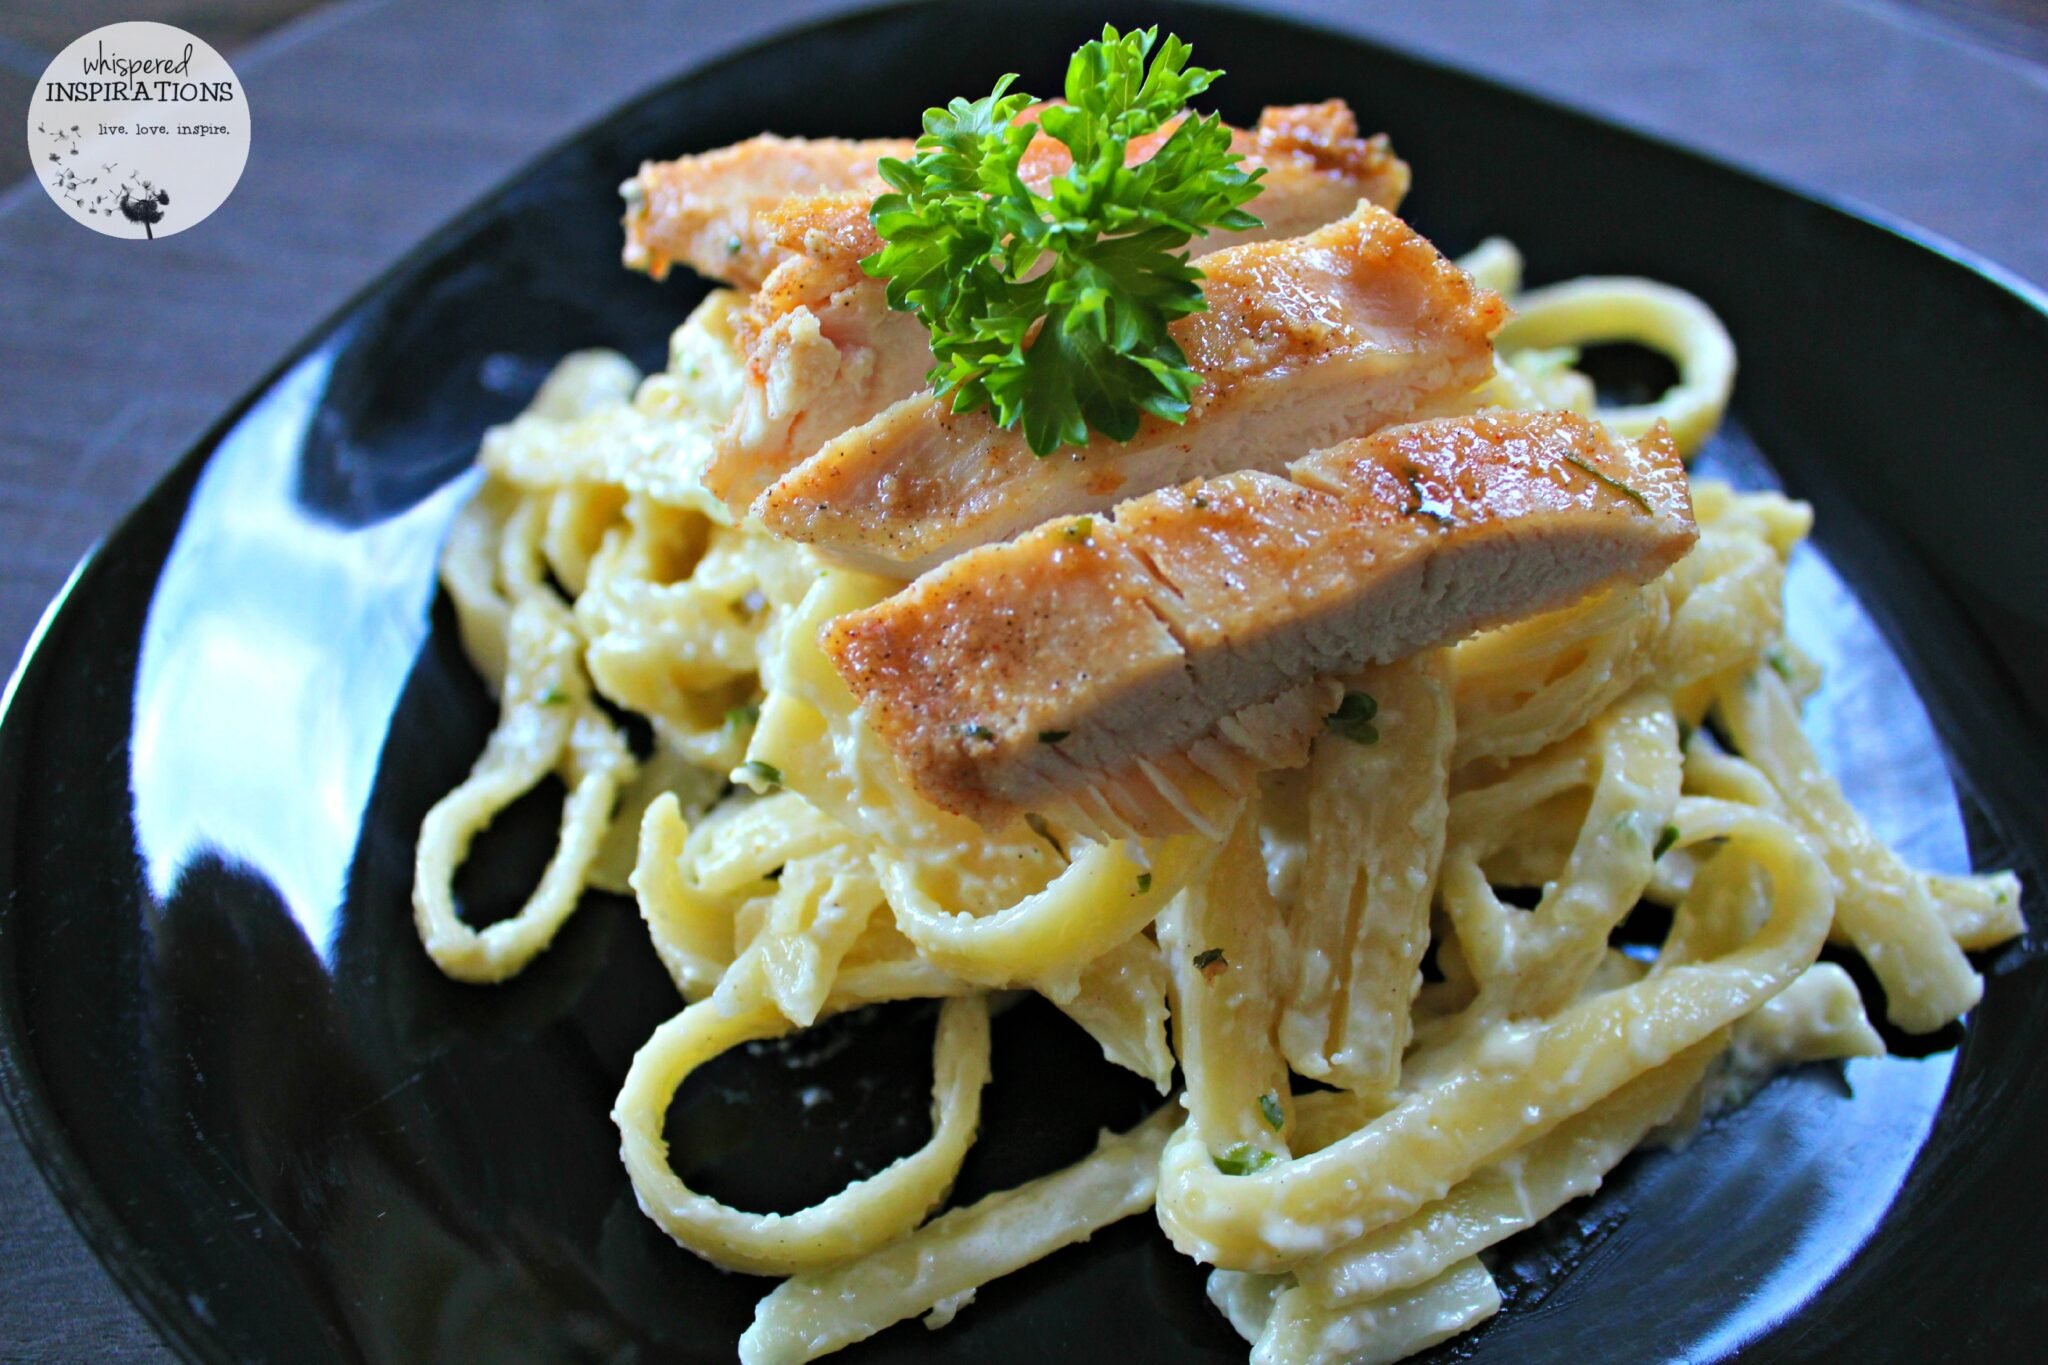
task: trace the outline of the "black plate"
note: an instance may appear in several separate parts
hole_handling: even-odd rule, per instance
[[[1219,94],[1236,119],[1265,104],[1344,95],[1418,167],[1413,221],[1453,250],[1500,231],[1522,243],[1537,278],[1638,271],[1693,289],[1722,311],[1743,349],[1738,419],[1793,490],[1820,505],[1820,542],[1900,653],[1950,753],[1978,865],[2044,866],[2048,633],[2040,434],[2048,428],[2048,317],[2038,303],[1895,232],[1632,134],[1350,39],[1217,8],[1086,4],[925,6],[860,16],[761,46],[639,99],[527,170],[346,309],[180,465],[79,573],[16,680],[0,735],[0,1080],[32,1151],[108,1268],[180,1350],[202,1360],[724,1359],[763,1284],[711,1270],[671,1245],[636,1212],[605,1115],[632,1050],[677,1005],[629,905],[593,904],[519,982],[482,990],[441,980],[418,950],[408,914],[412,840],[423,812],[479,751],[491,711],[433,594],[433,558],[481,430],[514,412],[553,358],[576,346],[619,345],[649,365],[700,287],[653,284],[617,269],[616,185],[639,161],[758,132],[874,135],[912,128],[923,105],[1021,69],[1028,89],[1055,89],[1063,55],[1103,20],[1166,23],[1230,73]],[[2048,1047],[2048,999],[2026,943],[1997,956],[1987,1003],[1925,1056],[1794,1074],[1677,1155],[1633,1158],[1598,1198],[1502,1250],[1508,1311],[1445,1359],[2031,1357],[2045,1288],[2038,1149],[2048,1098],[2032,1071]],[[727,1058],[690,1084],[671,1124],[680,1163],[714,1191],[756,1208],[791,1208],[921,1140],[930,1014],[912,1005],[837,1022],[789,1047]],[[1242,1360],[1243,1347],[1201,1299],[1201,1276],[1139,1218],[991,1288],[945,1333],[896,1327],[853,1358]],[[1001,1020],[984,1137],[962,1179],[968,1197],[1064,1162],[1149,1101],[1048,1008],[1026,1005]],[[515,898],[551,818],[544,795],[501,821],[462,890],[484,913]],[[1938,779],[1922,793],[1929,819],[1956,819]]]

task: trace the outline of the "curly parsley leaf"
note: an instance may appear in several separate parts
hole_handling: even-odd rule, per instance
[[[1034,101],[1006,74],[987,97],[927,110],[914,157],[882,159],[879,172],[892,191],[876,200],[869,217],[886,246],[861,262],[868,275],[886,279],[889,307],[915,313],[926,323],[936,363],[928,381],[961,412],[988,408],[1000,427],[1018,429],[1038,456],[1087,440],[1091,430],[1119,441],[1131,439],[1146,412],[1174,424],[1184,421],[1200,379],[1167,329],[1172,321],[1207,307],[1185,247],[1194,235],[1260,226],[1241,206],[1260,192],[1259,171],[1245,173],[1218,116],[1186,113],[1186,105],[1222,73],[1188,66],[1191,47],[1171,34],[1161,44],[1156,27],[1123,35],[1106,25],[1100,40],[1082,45],[1069,62],[1063,104],[1042,109],[1035,124],[1014,121]],[[1073,165],[1038,192],[1025,182],[1021,168],[1026,149],[1040,129],[1070,151]],[[1167,137],[1144,161],[1126,166],[1129,143],[1166,129]]]

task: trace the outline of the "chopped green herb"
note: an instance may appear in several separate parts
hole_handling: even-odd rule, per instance
[[[1139,873],[1136,879],[1136,888],[1139,895],[1150,891],[1153,879],[1151,872]]]
[[[1561,456],[1563,460],[1591,476],[1595,481],[1628,498],[1647,512],[1654,514],[1656,509],[1640,492],[1607,474],[1591,464],[1568,453]]]
[[[1038,742],[1046,744],[1057,744],[1069,737],[1071,730],[1040,730],[1037,736]]]
[[[1175,424],[1185,421],[1199,378],[1167,328],[1173,320],[1205,309],[1199,274],[1184,249],[1192,236],[1213,230],[1242,231],[1261,224],[1241,207],[1260,192],[1259,174],[1241,170],[1230,130],[1214,115],[1187,113],[1186,106],[1222,73],[1188,66],[1190,46],[1156,28],[1124,34],[1105,26],[1101,39],[1078,48],[1067,69],[1063,102],[1041,107],[1035,125],[1015,121],[1035,97],[1011,90],[1015,75],[1003,76],[986,97],[927,110],[913,158],[882,158],[878,170],[893,192],[876,199],[869,216],[885,247],[861,262],[867,274],[886,279],[889,307],[917,314],[930,333],[935,363],[927,381],[960,412],[988,408],[1001,428],[1018,429],[1038,456],[1088,439],[1091,430],[1116,441],[1130,440],[1145,413]],[[1069,150],[1072,165],[1037,194],[1019,172],[1026,150],[1040,131]],[[1130,140],[1165,130],[1169,136],[1147,159],[1125,166]]]
[[[1195,954],[1192,960],[1194,967],[1201,972],[1205,979],[1211,979],[1229,966],[1222,949],[1212,947]]]
[[[994,732],[987,726],[978,722],[972,722],[960,725],[960,731],[966,738],[984,741],[992,741],[995,737]]]
[[[1269,1127],[1278,1133],[1284,1126],[1285,1115],[1277,1093],[1269,1091],[1259,1096],[1258,1107],[1262,1118]]]
[[[1197,510],[1205,510],[1208,506],[1208,500],[1203,495],[1195,495],[1192,500],[1193,507]]]
[[[1059,842],[1059,835],[1053,834],[1053,827],[1044,822],[1044,817],[1035,810],[1025,810],[1023,822],[1030,826],[1030,831],[1053,846],[1053,852],[1063,855],[1068,852]]]
[[[742,239],[738,236],[733,236],[728,239],[726,247],[728,256],[739,254],[743,248]]]
[[[727,725],[734,728],[742,728],[758,723],[760,716],[760,708],[758,704],[749,703],[729,709],[726,713],[725,720]]]
[[[1763,657],[1768,666],[1784,680],[1788,682],[1794,681],[1794,670],[1791,662],[1782,647],[1774,646],[1766,651]]]
[[[1661,859],[1677,842],[1680,836],[1680,831],[1676,825],[1667,824],[1662,830],[1653,850],[1653,859]]]
[[[1325,717],[1325,725],[1334,732],[1357,743],[1369,745],[1377,742],[1380,736],[1372,722],[1378,711],[1377,702],[1371,695],[1363,692],[1345,692],[1337,710]]]
[[[1068,524],[1065,530],[1065,535],[1070,539],[1080,541],[1092,539],[1092,517],[1083,516]]]
[[[1248,1143],[1239,1143],[1231,1146],[1213,1158],[1215,1166],[1223,1174],[1237,1176],[1248,1176],[1263,1170],[1277,1162],[1279,1158],[1276,1154]]]
[[[763,761],[750,759],[743,764],[744,768],[770,785],[780,786],[783,781],[783,775],[780,769]]]
[[[569,698],[560,688],[552,688],[539,699],[541,705],[553,707],[568,704]]]

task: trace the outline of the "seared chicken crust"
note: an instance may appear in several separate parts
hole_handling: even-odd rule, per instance
[[[929,390],[895,404],[837,438],[772,485],[753,505],[753,512],[770,531],[813,544],[830,557],[873,572],[909,578],[967,549],[1008,537],[1054,516],[1100,511],[1121,499],[1187,480],[1241,469],[1276,470],[1305,452],[1422,415],[1430,404],[1464,394],[1492,373],[1491,339],[1508,309],[1393,214],[1363,201],[1349,216],[1303,237],[1240,246],[1203,258],[1207,311],[1177,320],[1170,328],[1201,380],[1184,425],[1147,417],[1127,444],[1103,438],[1037,458],[1017,431],[1000,429],[985,411],[957,413]]]
[[[858,190],[871,198],[886,189],[876,169],[881,157],[907,158],[915,151],[911,139],[860,140],[787,138],[766,134],[714,151],[659,163],[647,162],[624,188],[626,199],[624,264],[660,279],[678,262],[702,275],[746,289],[757,288],[788,254],[755,224],[758,215],[793,197]]]
[[[1684,554],[1697,537],[1683,465],[1662,427],[1634,444],[1573,413],[1493,413],[1408,424],[1310,454],[1279,475],[1245,469],[1156,491],[1097,516],[1052,521],[1013,541],[968,552],[883,602],[830,623],[822,645],[910,782],[934,803],[994,827],[1032,810],[1108,833],[1163,834],[1207,825],[1248,789],[1259,770],[1300,762],[1341,696],[1340,677],[1505,622],[1559,607],[1606,586],[1650,580]]]
[[[738,514],[772,482],[829,441],[924,387],[933,361],[925,328],[914,315],[888,310],[883,282],[865,275],[859,262],[884,247],[868,218],[874,189],[866,187],[790,198],[753,214],[742,259],[780,261],[754,293],[739,321],[739,341],[748,362],[740,405],[719,442],[703,481]],[[1408,190],[1409,171],[1381,136],[1361,139],[1351,110],[1340,100],[1321,104],[1267,108],[1254,130],[1233,130],[1233,149],[1245,158],[1244,170],[1263,170],[1262,191],[1249,207],[1262,221],[1261,227],[1197,237],[1188,250],[1197,257],[1247,243],[1299,236],[1343,217],[1363,198],[1393,210]],[[1025,181],[1040,189],[1072,164],[1065,145],[1041,135],[1028,147],[1021,170]],[[1149,157],[1172,131],[1170,127],[1133,141],[1128,153],[1133,164]],[[1036,119],[1035,108],[1019,116],[1023,123]]]

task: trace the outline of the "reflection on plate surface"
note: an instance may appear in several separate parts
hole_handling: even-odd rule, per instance
[[[191,1355],[303,1360],[726,1359],[761,1287],[681,1253],[635,1210],[605,1113],[632,1051],[677,1004],[630,904],[599,896],[522,979],[484,991],[443,980],[420,953],[410,920],[411,840],[426,809],[480,750],[492,711],[434,597],[433,562],[482,428],[511,414],[555,355],[599,343],[651,361],[695,295],[618,271],[613,187],[638,160],[755,131],[875,133],[910,125],[925,102],[1014,66],[1041,76],[1109,6],[1048,6],[1041,28],[1020,36],[972,6],[883,12],[746,55],[633,106],[548,160],[377,289],[270,384],[197,469],[173,478],[87,569],[23,679],[5,727],[9,900],[0,919],[0,1015],[14,1059],[0,1072],[32,1142],[117,1274]],[[1923,679],[1995,677],[1954,635],[1969,581],[2024,549],[1984,524],[1953,574],[1900,557],[1959,537],[1934,506],[1886,491],[1921,448],[1895,415],[1896,441],[1836,439],[1840,386],[1869,395],[1880,362],[1840,335],[1811,355],[1784,312],[1787,290],[1885,274],[1985,326],[2005,306],[2013,338],[1970,371],[1912,350],[1913,375],[1986,422],[1985,462],[2000,424],[2048,430],[2043,396],[1993,371],[2048,352],[2025,307],[1933,256],[1801,200],[1496,90],[1329,36],[1170,3],[1156,17],[1227,61],[1242,104],[1345,94],[1417,165],[1416,221],[1454,250],[1488,229],[1520,238],[1539,277],[1626,268],[1677,280],[1724,310],[1745,356],[1736,427],[1715,446],[1712,470],[1751,484],[1772,478],[1749,433],[1822,501],[1818,546],[1796,558],[1788,590],[1793,636],[1828,667],[1814,738],[1879,832],[1921,864],[1960,871],[1992,826],[2035,840],[2039,825],[1958,805],[1941,746],[1907,675],[1844,579],[1862,585]],[[2025,948],[2005,953],[1961,1048],[1796,1072],[1677,1152],[1632,1158],[1599,1195],[1501,1248],[1505,1314],[1440,1357],[1580,1363],[1591,1345],[1632,1358],[1810,1358],[1836,1349],[1924,1358],[1943,1332],[1996,1315],[1983,1342],[2031,1339],[2022,1298],[2004,1310],[1980,1255],[1974,1297],[1940,1288],[1972,1246],[2016,1253],[2006,1288],[2034,1283],[2042,1195],[2010,1179],[2044,1103],[2018,1086],[2048,1037]],[[681,1168],[744,1207],[792,1208],[923,1140],[929,1011],[877,1009],[718,1062],[690,1080],[669,1127]],[[991,1287],[944,1333],[899,1326],[846,1358],[1242,1360],[1243,1347],[1201,1299],[1201,1277],[1141,1218]],[[1150,1093],[1047,1007],[1030,1003],[1002,1016],[983,1130],[957,1193],[968,1199],[1059,1165],[1146,1109]],[[1970,770],[1972,789],[2022,790],[2040,762],[2037,733],[2009,695],[1975,683],[1979,706],[1937,708],[1956,748],[2006,764]],[[522,846],[553,823],[543,797],[501,819],[462,888],[485,909],[518,897]],[[1946,338],[1952,318],[1888,312],[1888,325]],[[2033,853],[1979,845],[1980,862]]]
[[[477,480],[458,477],[395,517],[355,529],[310,516],[295,495],[300,453],[325,397],[334,351],[324,346],[292,368],[222,442],[202,475],[153,597],[142,643],[130,757],[136,829],[149,887],[158,900],[168,900],[179,875],[205,852],[247,868],[271,882],[322,958],[330,953],[351,852],[373,782],[378,752],[362,740],[383,734],[424,636],[438,550],[450,518]]]

